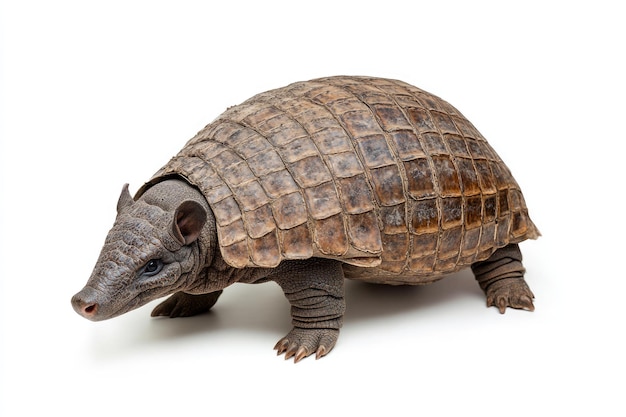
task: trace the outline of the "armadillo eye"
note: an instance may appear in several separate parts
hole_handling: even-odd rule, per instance
[[[159,259],[154,259],[149,261],[148,261],[145,266],[143,271],[143,275],[152,276],[157,274],[161,270],[163,266],[163,262]]]

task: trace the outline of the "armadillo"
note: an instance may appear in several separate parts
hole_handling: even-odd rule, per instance
[[[430,283],[469,266],[487,297],[487,303],[503,313],[507,307],[534,310],[534,296],[525,281],[519,242],[541,235],[530,218],[522,192],[505,164],[474,126],[458,110],[440,98],[401,81],[370,77],[338,76],[300,82],[262,93],[228,110],[199,132],[132,197],[126,184],[118,201],[116,219],[86,286],[72,298],[74,310],[93,321],[112,318],[161,297],[173,294],[154,309],[152,316],[182,317],[208,312],[224,289],[234,283],[277,282],[290,303],[293,328],[274,346],[278,353],[297,362],[313,353],[319,359],[335,346],[345,313],[344,278],[382,284],[411,285]]]

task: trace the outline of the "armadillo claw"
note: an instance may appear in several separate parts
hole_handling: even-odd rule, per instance
[[[277,350],[277,355],[280,355],[284,353],[289,345],[289,341],[287,339],[283,338],[275,345],[274,350]]]
[[[530,289],[523,278],[508,278],[496,282],[487,289],[487,306],[496,306],[501,314],[505,313],[507,307],[534,311],[533,301],[534,296]]]
[[[339,330],[335,329],[314,329],[294,328],[288,335],[283,338],[275,345],[274,349],[277,350],[277,355],[285,354],[285,361],[294,357],[294,364],[315,352],[316,359],[319,359],[327,354],[334,346],[338,338]]]
[[[296,353],[295,355],[294,362],[295,363],[299,362],[302,359],[309,355],[309,353],[306,347],[300,347]]]
[[[285,353],[285,360],[287,360],[296,355],[298,349],[298,345],[294,344],[296,343],[291,343]]]
[[[326,355],[328,352],[325,346],[323,345],[322,345],[317,349],[316,354],[316,360],[317,360]]]

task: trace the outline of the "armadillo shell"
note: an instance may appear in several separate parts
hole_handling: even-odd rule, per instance
[[[538,236],[539,232],[530,219],[520,188],[503,162],[473,125],[448,103],[418,88],[396,80],[359,77],[329,77],[294,84],[257,95],[237,106],[230,108],[200,132],[145,185],[143,189],[173,174],[181,175],[203,192],[215,215],[220,248],[225,261],[235,267],[275,267],[283,260],[316,257],[334,258],[359,267],[372,267],[371,275],[408,276],[439,275],[457,270],[476,261],[485,259],[499,247]]]

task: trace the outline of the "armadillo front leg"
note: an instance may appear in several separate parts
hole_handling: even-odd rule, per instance
[[[525,270],[522,264],[522,255],[517,244],[511,244],[497,250],[486,260],[472,264],[471,268],[479,284],[487,296],[487,306],[495,306],[499,309],[500,313],[504,313],[507,307],[530,310],[534,310],[533,300],[534,296],[523,277]]]
[[[152,311],[151,316],[166,316],[171,318],[180,317],[188,317],[207,312],[216,302],[222,292],[221,290],[215,292],[204,294],[195,295],[182,292],[177,292],[161,303]]]
[[[305,261],[284,262],[279,271],[272,279],[280,285],[291,305],[291,310],[293,329],[275,345],[278,355],[285,353],[285,360],[293,357],[296,363],[305,357],[315,353],[317,359],[327,354],[334,346],[337,340],[345,311],[344,288],[344,276],[340,262],[326,259],[313,258]]]

